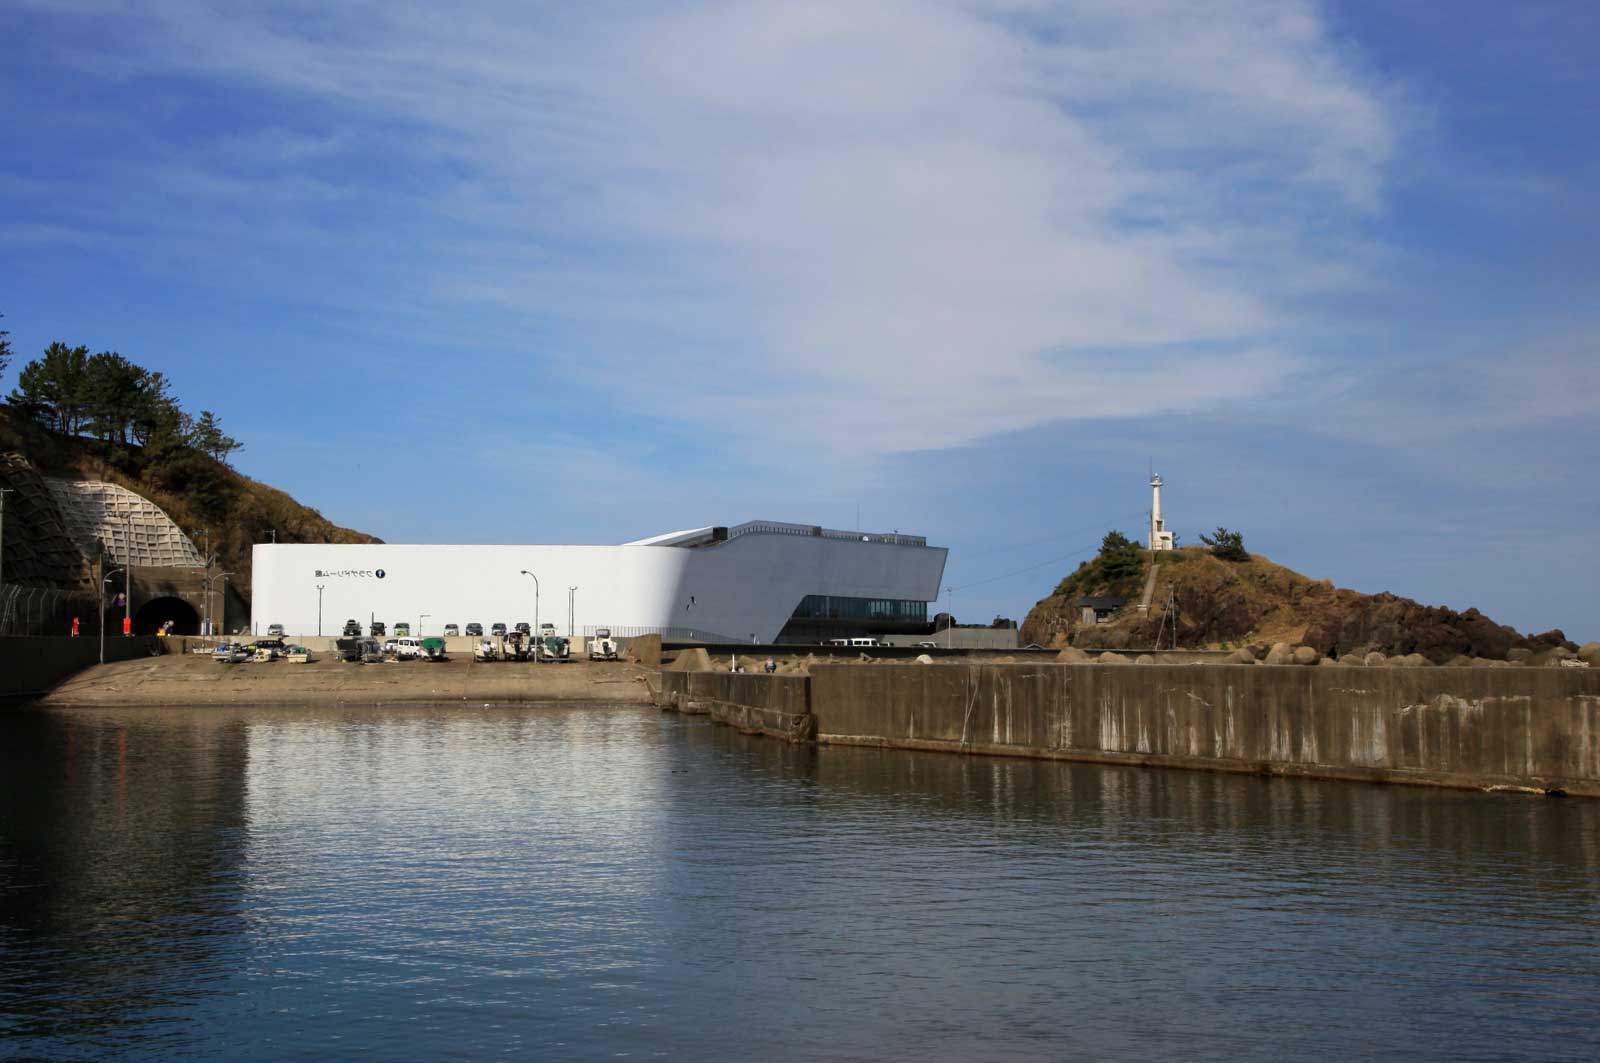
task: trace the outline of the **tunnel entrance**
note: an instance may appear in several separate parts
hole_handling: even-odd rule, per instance
[[[142,605],[133,617],[133,632],[137,635],[150,635],[158,633],[159,629],[169,620],[174,623],[170,634],[194,636],[199,634],[200,620],[196,609],[183,599],[169,596],[154,598]]]

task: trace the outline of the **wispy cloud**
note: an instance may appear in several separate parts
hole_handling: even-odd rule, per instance
[[[548,13],[519,4],[421,8],[395,4],[228,6],[158,1],[91,6],[122,42],[113,57],[87,47],[79,58],[106,77],[198,77],[229,99],[260,93],[285,106],[239,108],[239,128],[174,136],[160,170],[198,209],[237,213],[251,195],[302,248],[370,252],[373,275],[317,285],[316,299],[366,307],[379,280],[387,303],[419,299],[443,316],[479,306],[551,334],[607,374],[609,398],[657,414],[785,443],[841,438],[874,451],[945,447],[1062,418],[1124,416],[1197,408],[1271,393],[1305,358],[1290,341],[1285,299],[1349,275],[1335,253],[1381,205],[1396,123],[1382,86],[1348,56],[1308,0],[1077,2],[688,3],[654,8],[607,2]],[[417,254],[395,255],[396,218]]]

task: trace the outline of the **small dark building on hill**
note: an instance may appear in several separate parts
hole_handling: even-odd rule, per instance
[[[1116,597],[1104,597],[1086,596],[1079,599],[1076,604],[1080,610],[1081,622],[1085,624],[1098,624],[1108,622],[1119,608],[1126,604],[1127,599]]]

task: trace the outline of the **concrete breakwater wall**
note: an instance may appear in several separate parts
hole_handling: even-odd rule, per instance
[[[660,697],[662,706],[686,714],[703,714],[747,733],[764,734],[793,741],[809,740],[815,737],[815,719],[809,708],[810,682],[807,676],[663,671]]]
[[[22,698],[40,695],[76,673],[97,663],[100,658],[99,638],[89,637],[0,637],[0,698]],[[109,662],[159,655],[162,651],[160,640],[153,637],[117,637],[105,639],[105,659]]]
[[[703,711],[750,732],[821,742],[1477,788],[1504,788],[1600,796],[1600,671],[1585,669],[1386,669],[1149,665],[1137,667],[1039,664],[817,666],[808,677],[664,672],[662,698]]]

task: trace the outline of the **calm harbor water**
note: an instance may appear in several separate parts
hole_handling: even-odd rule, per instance
[[[646,709],[507,708],[0,711],[0,1058],[171,1060],[598,1058],[794,1059],[1600,1059],[1600,803],[882,751],[796,748]]]

